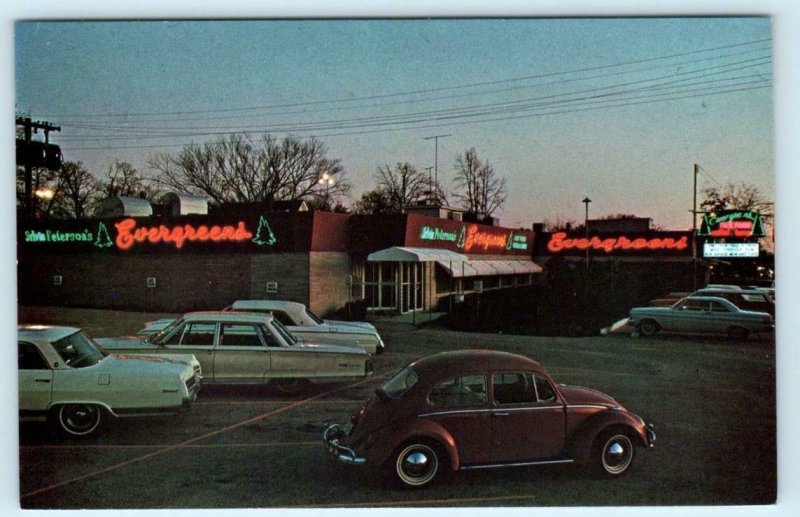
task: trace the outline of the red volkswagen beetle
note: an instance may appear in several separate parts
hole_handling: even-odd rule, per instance
[[[389,378],[347,423],[328,427],[324,434],[325,447],[330,455],[347,464],[385,466],[403,485],[420,488],[432,482],[443,469],[458,470],[493,467],[567,463],[587,464],[606,476],[619,476],[628,471],[632,463],[636,446],[653,447],[655,440],[654,428],[606,394],[587,388],[557,385],[539,363],[521,355],[489,350],[469,350],[436,354],[415,361]]]

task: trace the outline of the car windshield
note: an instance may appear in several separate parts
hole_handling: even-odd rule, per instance
[[[179,325],[183,322],[183,318],[178,318],[175,320],[153,336],[152,336],[143,340],[152,343],[159,343],[168,335]]]
[[[323,320],[320,318],[310,310],[307,307],[305,310],[306,315],[318,324],[323,324]]]
[[[84,333],[79,331],[71,335],[56,341],[52,343],[53,347],[60,356],[66,365],[76,368],[80,368],[94,365],[101,361],[107,354]]]
[[[297,340],[294,335],[289,332],[284,325],[277,320],[273,318],[272,323],[274,328],[279,335],[288,345],[293,346],[298,344]]]
[[[386,394],[393,398],[399,398],[409,389],[417,383],[418,377],[416,373],[409,368],[404,368],[387,380],[380,389]]]

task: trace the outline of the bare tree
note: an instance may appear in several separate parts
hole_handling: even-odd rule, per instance
[[[338,159],[328,159],[326,146],[316,139],[300,140],[290,136],[280,141],[269,135],[263,135],[258,141],[247,135],[235,134],[206,144],[185,146],[177,155],[159,154],[150,160],[149,164],[158,174],[156,182],[178,192],[205,196],[217,204],[228,202],[251,202],[277,200],[293,201],[310,197],[330,203],[331,197],[348,193],[351,185],[344,178],[345,173]]]
[[[102,194],[106,197],[115,197],[119,196],[128,197],[140,197],[153,201],[157,195],[157,191],[148,179],[143,178],[139,173],[137,169],[127,162],[115,160],[109,167],[106,180],[102,182],[100,187]]]
[[[359,200],[353,203],[352,212],[358,214],[384,214],[399,213],[392,204],[387,193],[379,187],[377,189],[364,193]]]
[[[90,207],[96,202],[101,192],[101,183],[83,167],[81,162],[64,162],[58,178],[57,191],[60,199],[59,203],[62,207],[64,213],[74,218],[83,218],[90,211]]]
[[[407,162],[395,164],[394,169],[387,164],[378,168],[376,175],[378,188],[387,198],[391,207],[397,212],[404,213],[408,206],[420,203],[429,188],[423,175],[413,166]]]
[[[455,193],[454,197],[460,200],[463,208],[481,216],[490,216],[506,201],[505,188],[506,178],[498,178],[493,168],[488,162],[481,162],[474,148],[470,148],[462,155],[457,156],[455,166],[457,171],[455,181],[457,188],[463,189],[463,193]]]
[[[761,192],[757,186],[746,184],[741,184],[737,185],[729,181],[726,185],[718,187],[710,187],[702,190],[704,198],[700,206],[702,210],[712,212],[727,210],[747,210],[759,212],[766,218],[771,218],[773,215],[773,203],[768,200]]]

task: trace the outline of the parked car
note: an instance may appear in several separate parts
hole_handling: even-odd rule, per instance
[[[273,383],[279,390],[288,393],[300,391],[308,381],[316,383],[338,382],[362,378],[372,374],[373,364],[371,357],[362,349],[335,345],[301,343],[278,321],[269,314],[243,313],[232,311],[212,311],[187,313],[173,321],[156,335],[145,337],[99,338],[98,342],[107,350],[153,354],[181,352],[192,353],[199,359],[205,373],[205,382],[217,384]]]
[[[553,464],[576,462],[591,466],[599,472],[612,477],[626,473],[632,464],[636,446],[653,447],[655,440],[654,428],[606,394],[590,389],[556,384],[539,363],[524,356],[492,350],[463,350],[436,354],[413,362],[389,378],[347,423],[330,425],[324,432],[323,441],[329,455],[343,463],[384,468],[403,485],[416,488],[428,485],[445,469],[453,471],[492,467]]]
[[[688,292],[671,292],[661,297],[652,299],[648,303],[648,305],[656,307],[668,307],[673,305],[680,300],[692,294]]]
[[[274,318],[282,323],[293,335],[305,343],[320,343],[337,344],[345,346],[361,347],[368,353],[372,355],[383,353],[385,347],[384,343],[374,326],[366,322],[358,322],[323,320],[301,303],[277,300],[239,300],[223,310],[246,312],[271,313]],[[162,319],[146,323],[136,334],[142,336],[151,335],[160,331],[171,323],[174,319]]]
[[[745,310],[770,313],[774,318],[775,312],[775,305],[773,300],[767,292],[749,289],[730,290],[710,288],[704,288],[698,290],[690,295],[694,297],[699,296],[713,296],[727,299],[739,308]]]
[[[669,307],[641,307],[631,309],[628,322],[644,336],[651,336],[661,331],[684,333],[722,334],[736,341],[745,341],[751,333],[759,334],[772,332],[774,328],[774,319],[769,313],[742,310],[724,298],[703,296],[690,296]]]
[[[104,418],[176,412],[188,408],[200,389],[202,374],[200,365],[196,358],[189,354],[152,357],[110,354],[101,348],[79,328],[52,326],[19,326],[18,334],[19,411],[22,420],[49,419],[69,436],[88,436],[98,431]]]

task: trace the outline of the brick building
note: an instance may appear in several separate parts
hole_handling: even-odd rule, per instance
[[[465,292],[530,284],[534,275],[542,270],[531,261],[532,233],[418,214],[374,216],[302,211],[280,211],[262,204],[235,204],[205,213],[181,215],[179,210],[153,211],[154,215],[135,216],[123,213],[109,217],[74,220],[21,221],[18,227],[18,269],[19,303],[28,304],[174,312],[222,308],[237,299],[283,299],[305,303],[314,311],[325,315],[355,300],[363,300],[369,309],[404,312],[447,306]]]

